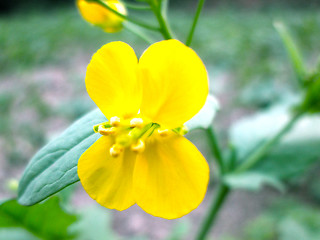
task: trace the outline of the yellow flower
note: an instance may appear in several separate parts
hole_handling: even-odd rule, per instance
[[[106,32],[113,33],[121,30],[122,26],[123,18],[119,17],[114,13],[95,2],[91,2],[84,0],[77,0],[76,3],[80,13],[85,20],[92,24],[101,28]],[[102,0],[107,4],[113,9],[126,16],[127,12],[125,6],[121,2],[117,0]]]
[[[78,164],[78,174],[81,182],[87,193],[101,205],[111,209],[123,210],[128,208],[135,203],[148,213],[163,218],[172,219],[180,217],[195,209],[202,201],[205,195],[209,178],[209,170],[207,162],[194,145],[182,136],[185,132],[183,124],[194,116],[204,105],[208,92],[208,82],[206,69],[201,60],[193,50],[176,40],[166,40],[151,45],[142,55],[139,62],[132,48],[123,42],[113,42],[105,45],[93,55],[92,59],[87,69],[86,86],[89,95],[109,120],[94,127],[95,131],[102,135],[80,158]]]

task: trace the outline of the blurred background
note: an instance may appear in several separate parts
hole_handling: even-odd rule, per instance
[[[37,150],[68,127],[73,121],[95,107],[86,93],[84,79],[87,65],[93,53],[106,43],[116,40],[122,40],[133,46],[139,56],[148,45],[133,34],[127,31],[114,34],[107,34],[97,28],[91,26],[81,18],[72,0],[13,0],[1,0],[0,8],[0,200],[14,195],[10,189],[10,179],[19,179],[27,163]],[[191,47],[195,49],[206,65],[210,76],[210,90],[220,100],[221,110],[215,120],[215,127],[227,146],[230,138],[236,144],[251,144],[250,140],[262,129],[271,128],[281,120],[284,112],[275,113],[274,106],[280,104],[285,105],[297,95],[293,71],[280,38],[273,26],[273,21],[281,21],[286,25],[302,52],[309,69],[316,67],[320,53],[320,0],[286,0],[229,0],[225,1],[207,0]],[[320,166],[319,162],[320,144],[319,122],[315,117],[304,121],[304,129],[299,131],[273,152],[257,168],[266,171],[284,181],[287,189],[283,192],[268,188],[234,191],[228,199],[212,232],[212,239],[229,240],[320,240]],[[78,215],[82,222],[77,224],[88,231],[81,239],[193,239],[210,202],[215,188],[213,182],[203,203],[192,213],[180,219],[169,221],[150,216],[135,206],[123,212],[99,208],[86,194],[80,184],[67,189],[65,195],[69,196],[65,209]],[[191,22],[196,4],[195,0],[172,0],[169,15],[170,22],[179,39],[184,41]],[[211,161],[210,149],[198,133],[188,135]],[[153,21],[152,14],[129,12],[137,17]],[[22,233],[17,239],[38,239],[32,234]],[[9,239],[8,230],[0,228],[0,239]],[[305,137],[305,126],[314,135]],[[93,225],[98,229],[92,231]]]

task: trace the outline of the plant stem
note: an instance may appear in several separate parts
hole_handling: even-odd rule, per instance
[[[292,128],[299,119],[303,116],[304,112],[300,112],[296,114],[292,116],[292,117],[282,129],[272,138],[264,144],[260,146],[257,150],[252,153],[243,164],[239,166],[240,167],[234,171],[237,172],[243,172],[249,169],[259,162],[268,152],[273,146],[277,144],[282,137]]]
[[[168,2],[168,0],[150,0],[149,3],[151,7],[151,8],[155,15],[158,21],[160,28],[159,32],[160,31],[164,38],[165,39],[172,39],[172,36],[171,31],[169,27],[166,14]]]
[[[135,10],[151,10],[150,6],[148,5],[132,4],[134,3],[124,2],[122,1],[127,8]]]
[[[128,21],[145,28],[151,30],[155,31],[159,31],[161,30],[157,27],[146,24],[140,21],[133,18],[132,18],[120,13],[116,10],[112,8],[107,4],[101,0],[93,0],[90,2],[95,2],[99,4],[115,14],[120,17]]]
[[[205,219],[201,226],[200,230],[196,238],[196,240],[204,240],[209,232],[216,219],[218,214],[230,191],[229,187],[223,184],[222,183],[219,187],[216,197],[212,203],[212,204],[209,210],[208,214]]]
[[[225,173],[224,172],[224,163],[221,151],[221,149],[217,140],[216,135],[216,134],[213,127],[211,126],[210,128],[206,129],[208,135],[211,148],[216,160],[221,174]]]
[[[153,41],[146,33],[139,29],[135,26],[129,22],[125,22],[124,24],[123,22],[123,25],[125,28],[139,37],[149,44],[152,45],[150,44],[154,43],[154,39]]]
[[[189,44],[191,44],[195,29],[200,15],[204,4],[205,2],[205,0],[199,0],[198,3],[197,9],[195,14],[191,28],[188,36],[186,41],[186,45],[189,46],[191,45]]]

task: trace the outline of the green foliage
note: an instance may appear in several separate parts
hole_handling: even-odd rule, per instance
[[[320,238],[320,211],[314,208],[301,205],[301,203],[293,201],[283,200],[279,201],[266,212],[260,219],[264,219],[264,221],[252,222],[247,228],[247,235],[253,235],[254,232],[252,229],[255,229],[256,233],[254,235],[257,238],[252,238],[250,239],[260,240],[257,233],[259,229],[268,229],[269,233],[268,234],[266,230],[265,236],[269,234],[269,236],[278,236],[279,240],[316,240]],[[269,238],[265,237],[266,240],[274,238]]]
[[[221,239],[246,240],[316,240],[320,239],[320,211],[312,207],[306,206],[299,202],[288,199],[282,199],[277,201],[273,204],[258,217],[247,223],[242,237],[226,237]]]
[[[261,189],[264,186],[271,186],[283,192],[285,188],[283,184],[276,178],[272,176],[265,174],[257,172],[248,172],[246,173],[242,173],[228,174],[225,176],[223,178],[224,183],[228,185],[230,187],[234,189],[243,189],[256,191]]]
[[[28,231],[38,237],[49,240],[64,239],[71,239],[75,236],[68,232],[68,227],[77,220],[76,216],[67,213],[60,207],[59,200],[56,196],[40,204],[30,207],[22,206],[18,204],[16,200],[10,200],[6,201],[0,205],[0,235],[5,234],[9,235],[11,233],[1,233],[2,228],[8,229],[9,228],[22,228]],[[28,235],[27,236],[20,239],[27,239]],[[12,233],[10,236],[12,237]]]
[[[50,142],[37,153],[32,159],[25,171],[19,185],[19,203],[25,205],[32,205],[48,197],[69,185],[79,180],[77,173],[77,163],[79,158],[85,150],[89,147],[99,138],[99,134],[95,134],[92,128],[94,125],[106,121],[106,119],[102,113],[97,109],[86,115],[77,121],[72,125],[60,136]]]
[[[286,135],[279,145],[274,147],[268,155],[251,170],[277,179],[284,180],[293,180],[303,176],[311,166],[313,166],[320,156],[320,132],[315,130],[314,127],[320,124],[318,117],[306,116],[300,120],[291,132]],[[276,132],[280,130],[285,125],[289,118],[290,114],[288,110],[288,104],[282,104],[269,109],[265,111],[243,119],[237,122],[231,127],[230,134],[231,141],[238,150],[239,157],[244,161],[248,155],[264,142],[274,136]]]
[[[107,35],[99,29],[91,26],[81,18],[74,5],[70,8],[66,9],[56,9],[49,11],[48,10],[39,12],[29,10],[22,13],[6,17],[0,17],[0,27],[1,31],[0,40],[0,47],[1,51],[0,60],[0,72],[16,72],[35,66],[42,66],[49,63],[55,65],[62,66],[72,60],[71,56],[79,56],[79,50],[81,53],[85,49],[85,53],[90,55],[107,42],[114,41],[121,39],[126,39],[128,43],[136,43],[142,45],[141,41],[137,41],[137,37],[128,31]]]

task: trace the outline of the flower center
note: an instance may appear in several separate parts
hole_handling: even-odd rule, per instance
[[[125,148],[130,148],[130,150],[136,153],[140,153],[144,151],[145,147],[145,140],[153,135],[157,136],[161,138],[167,137],[173,134],[177,134],[182,135],[186,134],[187,130],[185,126],[180,127],[175,129],[166,129],[161,127],[160,124],[150,122],[146,122],[141,118],[122,119],[116,116],[110,118],[110,121],[109,121],[95,125],[93,128],[96,133],[100,133],[101,135],[110,136],[113,138],[114,143],[109,150],[111,157],[118,157],[124,152]]]

